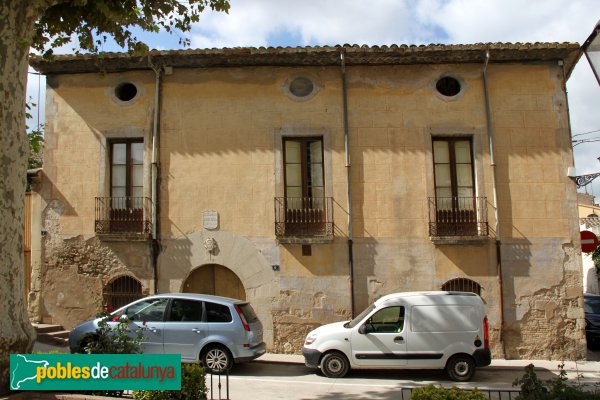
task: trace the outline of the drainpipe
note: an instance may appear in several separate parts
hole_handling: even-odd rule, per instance
[[[353,240],[352,204],[351,199],[351,170],[348,119],[347,90],[346,78],[345,61],[345,52],[344,48],[340,48],[341,68],[342,91],[343,103],[344,144],[345,148],[346,185],[348,218],[347,222],[348,230],[348,250],[350,277],[351,312],[353,319],[355,315],[355,301],[354,278]]]
[[[148,60],[150,66],[155,73],[155,87],[154,106],[152,132],[152,148],[151,171],[151,211],[152,233],[151,258],[154,282],[154,293],[158,293],[158,257],[160,245],[159,244],[159,229],[158,225],[159,203],[159,146],[159,126],[161,86],[162,66],[158,65],[153,65],[149,55]]]
[[[499,339],[502,346],[503,355],[506,359],[506,353],[503,338],[503,332],[505,323],[504,316],[503,276],[502,267],[500,226],[498,208],[496,176],[497,175],[494,147],[494,136],[492,120],[492,116],[489,93],[489,89],[487,73],[487,69],[490,58],[489,50],[486,50],[485,62],[483,70],[483,79],[486,111],[487,127],[487,134],[489,143],[490,159],[490,164],[492,168],[493,207],[494,211],[496,239],[496,246],[497,264],[500,307],[500,326]]]

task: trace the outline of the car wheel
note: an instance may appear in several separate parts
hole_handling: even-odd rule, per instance
[[[469,381],[473,376],[475,372],[475,365],[474,361],[470,356],[466,355],[456,355],[451,358],[448,362],[446,366],[446,371],[449,376],[452,380],[462,382]]]
[[[226,371],[230,369],[232,365],[232,357],[228,350],[223,347],[219,346],[212,346],[207,349],[203,352],[202,361],[205,369],[209,372],[215,373]]]
[[[350,368],[349,363],[345,355],[339,352],[332,352],[325,354],[321,361],[321,369],[324,375],[330,378],[340,378],[346,375]]]

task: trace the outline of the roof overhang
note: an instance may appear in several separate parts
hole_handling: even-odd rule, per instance
[[[125,53],[110,53],[75,55],[58,55],[50,60],[39,57],[31,57],[30,65],[45,75],[99,72],[108,73],[150,69],[154,66],[160,65],[178,68],[239,67],[258,66],[331,66],[340,65],[340,52],[344,53],[346,66],[369,65],[459,64],[464,63],[484,63],[488,51],[490,55],[489,63],[512,63],[563,62],[567,78],[583,53],[578,43],[527,43],[523,44],[489,43],[466,45],[440,45],[436,44],[416,46],[399,45],[385,46],[362,46],[354,45],[307,47],[258,47],[159,51],[153,50],[141,55]]]

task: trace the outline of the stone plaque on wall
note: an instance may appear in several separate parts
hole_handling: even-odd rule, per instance
[[[218,212],[216,211],[206,211],[204,212],[203,213],[203,227],[208,230],[213,230],[218,228],[219,223]]]

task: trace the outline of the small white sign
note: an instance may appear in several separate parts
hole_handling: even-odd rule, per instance
[[[212,230],[217,229],[219,224],[218,212],[216,211],[206,211],[204,212],[203,213],[203,226],[205,229]]]

